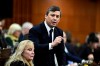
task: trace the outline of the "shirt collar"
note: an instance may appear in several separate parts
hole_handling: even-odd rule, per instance
[[[47,24],[45,20],[44,23],[48,32],[48,34],[51,29]],[[54,26],[52,29],[54,30]]]

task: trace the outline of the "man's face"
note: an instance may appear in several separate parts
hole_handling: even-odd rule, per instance
[[[0,25],[0,32],[2,29],[2,25]]]
[[[1,31],[5,23],[5,20],[1,20],[0,23],[0,29]]]
[[[98,47],[98,42],[96,42],[92,44],[92,47],[95,49],[99,48]]]
[[[56,12],[51,11],[47,14],[49,15],[45,15],[45,21],[47,22],[48,26],[52,27],[51,28],[56,26],[59,22],[60,20],[60,11],[54,11]]]

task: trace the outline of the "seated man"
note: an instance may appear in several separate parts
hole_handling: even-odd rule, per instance
[[[65,32],[63,32],[63,36],[65,45],[65,49],[66,59],[67,63],[69,63],[69,61],[80,63],[82,62],[82,59],[81,58],[70,53],[67,48],[67,44],[66,40],[67,42],[67,37]]]

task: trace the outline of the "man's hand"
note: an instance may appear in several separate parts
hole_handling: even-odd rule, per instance
[[[63,38],[62,36],[59,36],[55,38],[55,39],[51,44],[51,46],[52,48],[56,46],[61,43],[61,42]]]
[[[93,54],[89,54],[88,56],[88,60],[94,60],[94,58]]]

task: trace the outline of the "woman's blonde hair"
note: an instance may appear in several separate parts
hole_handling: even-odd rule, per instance
[[[11,24],[8,30],[8,34],[11,35],[16,31],[19,30],[21,31],[22,29],[20,25],[16,23],[12,23],[14,24]]]
[[[6,63],[5,66],[10,66],[11,62],[16,61],[22,61],[22,62],[27,64],[29,66],[33,66],[33,64],[32,60],[28,62],[22,55],[23,52],[26,46],[31,45],[35,46],[34,45],[34,43],[32,41],[28,40],[24,40],[20,42],[17,47],[14,54],[11,55],[9,59]]]

